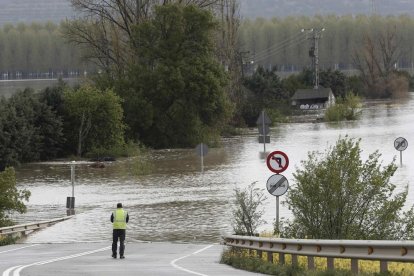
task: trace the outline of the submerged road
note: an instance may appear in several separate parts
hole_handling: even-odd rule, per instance
[[[125,275],[138,275],[142,276],[149,275],[154,276],[158,275],[173,276],[183,275],[218,276],[236,275],[240,276],[259,275],[259,274],[242,271],[219,263],[220,256],[224,246],[216,244],[185,244],[163,243],[126,243],[125,259],[112,259],[111,254],[110,243],[66,243],[64,244],[20,244],[0,247],[0,272],[2,276],[37,275],[47,276],[57,275],[61,276],[72,275],[114,275],[118,276]]]

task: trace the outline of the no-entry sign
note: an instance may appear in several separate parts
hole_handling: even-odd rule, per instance
[[[289,160],[287,155],[284,152],[280,151],[273,151],[268,155],[267,160],[267,165],[270,171],[271,171],[278,174],[286,170],[289,164]]]

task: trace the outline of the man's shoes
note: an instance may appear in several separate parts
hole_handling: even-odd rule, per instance
[[[115,259],[117,258],[116,254],[112,254],[112,258],[116,258]]]
[[[121,257],[120,255],[120,259],[124,259],[126,257],[122,255]]]

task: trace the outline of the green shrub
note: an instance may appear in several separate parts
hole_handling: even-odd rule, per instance
[[[0,237],[0,246],[11,245],[11,244],[15,244],[18,238],[17,238],[10,236],[6,236],[4,237]]]
[[[303,269],[297,266],[283,265],[275,264],[256,257],[249,256],[246,254],[246,250],[231,249],[223,252],[220,263],[226,264],[239,269],[271,275],[304,275]]]
[[[107,156],[114,157],[122,157],[137,156],[141,153],[142,149],[139,144],[135,144],[135,143],[130,142],[122,145],[117,145],[110,148],[94,148],[86,154],[85,155],[86,158],[92,158],[109,157]]]
[[[361,102],[360,98],[352,93],[348,93],[344,99],[338,99],[336,104],[329,107],[325,112],[325,121],[331,121],[329,122],[348,120],[355,120],[359,118],[361,114],[360,106],[361,108]]]

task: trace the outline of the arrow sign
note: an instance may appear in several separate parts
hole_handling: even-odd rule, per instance
[[[275,151],[271,153],[270,153],[267,158],[267,165],[270,171],[271,171],[278,174],[286,170],[289,164],[289,160],[287,156],[284,152],[280,151]]]
[[[266,186],[269,193],[275,196],[280,196],[284,194],[285,194],[288,189],[289,185],[288,181],[285,176],[284,176],[280,174],[273,174],[267,181],[267,182]]]
[[[262,112],[257,120],[256,124],[259,125],[264,125],[262,124],[268,125],[272,124],[270,119],[264,111],[262,111]]]

